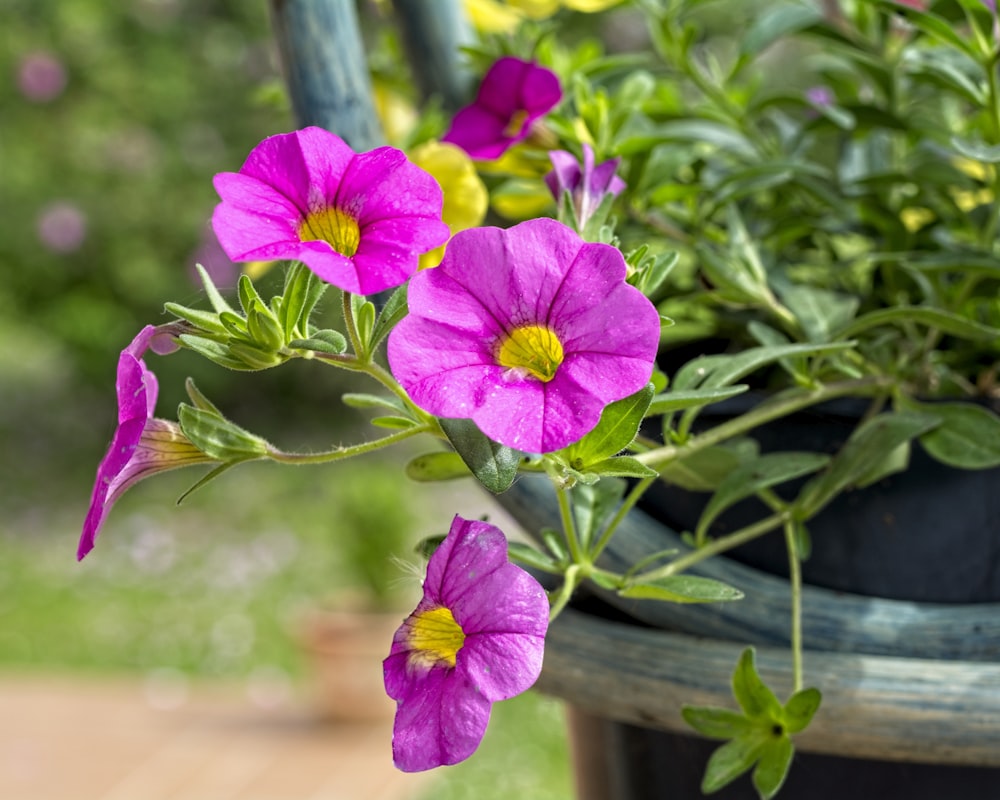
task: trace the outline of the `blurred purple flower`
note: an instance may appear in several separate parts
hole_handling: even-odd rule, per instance
[[[98,468],[90,503],[78,547],[77,557],[80,561],[91,551],[109,509],[125,491],[140,480],[153,474],[189,464],[206,463],[212,460],[195,448],[185,437],[176,423],[152,418],[159,388],[155,376],[145,365],[143,356],[148,348],[162,355],[177,349],[170,337],[173,325],[157,327],[147,325],[120,355],[117,369],[118,425],[108,450]]]
[[[392,740],[395,766],[411,773],[460,762],[476,751],[488,725],[492,703],[518,695],[533,686],[541,670],[549,607],[545,591],[531,575],[508,561],[506,540],[499,528],[484,522],[455,517],[447,537],[429,559],[422,600],[396,633],[383,669],[386,691],[398,703]]]
[[[36,231],[38,238],[44,247],[54,253],[65,254],[73,252],[80,248],[86,238],[87,228],[87,218],[83,211],[74,203],[67,201],[56,201],[44,207],[36,217]]]
[[[526,62],[513,57],[504,57],[494,63],[484,77],[474,102],[456,112],[450,127],[441,140],[462,147],[473,159],[490,160],[498,158],[511,146],[527,138],[534,122],[554,107],[561,99],[562,93],[558,78],[553,72],[533,62]]]
[[[587,143],[582,144],[584,159],[582,166],[572,153],[565,151],[553,151],[548,154],[554,168],[544,178],[557,203],[562,203],[563,192],[569,192],[578,231],[582,231],[589,220],[597,210],[606,195],[610,194],[616,196],[626,187],[625,181],[615,174],[621,158],[605,161],[595,167],[593,148]]]
[[[46,103],[58,97],[63,91],[67,83],[67,76],[65,68],[60,60],[52,54],[44,51],[39,51],[23,55],[18,66],[17,79],[18,87],[23,96],[30,101],[38,103]]]
[[[431,176],[407,160],[402,151],[386,146],[358,155],[338,137],[316,126],[267,138],[251,152],[239,173],[219,173],[213,181],[222,201],[216,208],[211,222],[220,243],[230,258],[237,261],[299,259],[322,279],[346,291],[366,295],[401,285],[417,270],[419,255],[446,242],[451,232],[441,219],[443,199],[441,189]]]
[[[581,438],[596,426],[606,405],[641,390],[651,376],[660,336],[660,319],[655,307],[642,293],[625,282],[626,264],[620,251],[610,245],[584,242],[572,229],[555,220],[539,217],[506,229],[483,227],[459,232],[451,239],[440,266],[416,274],[408,286],[408,314],[388,336],[388,359],[393,374],[418,406],[439,417],[472,419],[486,436],[511,448],[532,453],[554,452]]]
[[[811,104],[818,107],[827,107],[834,103],[835,97],[831,89],[827,86],[819,85],[808,88],[805,93],[806,100]]]
[[[200,279],[193,266],[199,264],[207,271],[213,283],[220,288],[231,288],[236,286],[241,270],[240,265],[230,259],[219,242],[211,225],[207,224],[205,228],[200,242],[190,259],[189,266],[189,273],[192,281],[197,285],[201,285]]]

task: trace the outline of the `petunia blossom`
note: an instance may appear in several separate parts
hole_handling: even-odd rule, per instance
[[[235,261],[300,260],[325,281],[353,294],[372,294],[401,285],[417,270],[419,255],[445,243],[450,231],[441,219],[443,198],[440,187],[429,174],[412,164],[399,149],[384,147],[356,154],[343,140],[322,128],[310,127],[298,131],[269,137],[254,148],[238,173],[219,173],[213,181],[221,200],[211,219],[218,240],[229,257]]]
[[[392,748],[395,765],[408,773],[458,763],[476,751],[488,725],[492,703],[518,695],[533,686],[541,670],[549,607],[545,591],[531,575],[508,561],[506,540],[501,530],[485,522],[455,517],[447,537],[430,558],[421,601],[395,634],[389,655],[384,662],[385,691],[397,702]]]
[[[153,326],[146,326],[121,353],[117,369],[118,425],[106,454],[99,465],[77,552],[77,560],[82,560],[93,548],[97,536],[110,508],[125,491],[140,480],[153,474],[182,466],[212,461],[185,438],[176,423],[152,418],[159,388],[155,376],[145,365],[142,357],[148,348],[162,355],[174,348],[164,331]]]
[[[494,63],[484,77],[474,102],[456,113],[448,130],[441,140],[462,147],[473,159],[490,160],[498,158],[511,146],[527,138],[535,121],[552,109],[561,99],[562,93],[558,78],[553,72],[533,62],[529,62],[513,57],[503,57]]]
[[[620,251],[606,244],[586,243],[568,227],[552,219],[539,218],[505,229],[486,227],[462,231],[453,237],[439,267],[416,274],[408,287],[408,315],[393,329],[388,341],[388,358],[393,374],[418,406],[439,417],[472,419],[485,435],[497,442],[525,452],[544,453],[562,449],[595,428],[606,405],[635,393],[650,380],[659,340],[660,322],[656,309],[642,293],[625,282],[626,265]]]
[[[545,181],[557,202],[561,203],[564,192],[569,193],[578,231],[582,231],[607,195],[618,196],[627,184],[615,173],[621,160],[617,158],[605,161],[595,167],[593,148],[587,143],[582,144],[584,160],[582,165],[571,152],[563,151],[551,151],[549,157],[554,169],[545,176]]]

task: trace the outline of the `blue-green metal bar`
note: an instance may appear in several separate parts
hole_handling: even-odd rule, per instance
[[[272,23],[296,120],[300,126],[317,125],[337,134],[357,151],[365,151],[384,144],[384,136],[375,111],[373,93],[354,0],[271,0]]]

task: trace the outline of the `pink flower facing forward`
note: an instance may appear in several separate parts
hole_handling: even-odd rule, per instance
[[[528,573],[507,561],[507,546],[503,533],[492,524],[455,517],[448,536],[429,559],[422,600],[396,633],[384,667],[385,691],[398,702],[393,735],[393,758],[398,768],[409,773],[457,763],[469,757],[479,745],[488,724],[492,703],[518,695],[533,686],[541,670],[549,607],[544,590]]]
[[[442,191],[431,176],[408,161],[402,151],[386,146],[358,155],[338,137],[321,128],[311,127],[267,138],[251,152],[239,173],[216,174],[213,183],[222,200],[214,212],[212,224],[221,246],[233,261],[301,260],[322,279],[348,292],[368,295],[401,285],[417,270],[419,255],[446,242],[451,232],[442,220]]]
[[[561,99],[562,93],[558,78],[553,72],[532,62],[526,62],[513,57],[504,57],[495,62],[483,78],[475,101],[457,112],[449,129],[441,140],[462,147],[473,159],[490,160],[498,158],[511,146],[527,138],[534,122],[554,107]]]
[[[554,168],[544,178],[557,203],[561,203],[564,191],[569,193],[578,230],[582,231],[588,221],[597,210],[606,195],[618,196],[627,184],[615,173],[621,160],[617,158],[605,161],[595,167],[593,148],[585,142],[582,146],[584,158],[582,166],[572,153],[565,151],[553,151],[548,154]]]
[[[185,438],[176,423],[152,418],[159,388],[155,376],[146,366],[142,358],[148,347],[163,355],[176,347],[173,343],[157,334],[163,332],[152,326],[146,326],[120,355],[117,369],[118,425],[108,450],[98,468],[89,507],[78,548],[77,557],[80,561],[93,549],[96,538],[110,508],[127,489],[144,478],[156,473],[182,466],[211,461]]]
[[[560,450],[595,428],[605,405],[639,391],[650,379],[659,340],[660,319],[650,300],[625,282],[626,266],[620,251],[608,245],[586,243],[566,225],[543,217],[507,229],[481,228],[458,232],[450,242],[440,267],[417,274],[409,285],[409,313],[389,335],[388,356],[392,372],[417,405],[437,417],[473,419],[483,433],[495,441],[523,452],[542,453]]]

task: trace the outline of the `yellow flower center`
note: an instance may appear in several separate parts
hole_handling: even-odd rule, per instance
[[[337,208],[330,206],[308,214],[299,226],[298,234],[301,241],[326,241],[337,252],[347,257],[353,256],[357,251],[360,240],[360,230],[357,222],[353,217]]]
[[[457,652],[464,646],[465,636],[464,632],[448,608],[441,607],[418,613],[411,621],[408,640],[411,648],[410,662],[429,667],[439,664],[445,664],[450,667],[455,667]]]
[[[497,353],[497,361],[499,365],[512,369],[526,371],[542,382],[547,382],[553,379],[564,358],[564,350],[558,337],[551,329],[540,325],[526,325],[515,329],[501,344]]]
[[[528,116],[527,112],[523,110],[517,110],[512,114],[510,119],[503,131],[504,136],[512,138],[519,136],[521,133]]]

